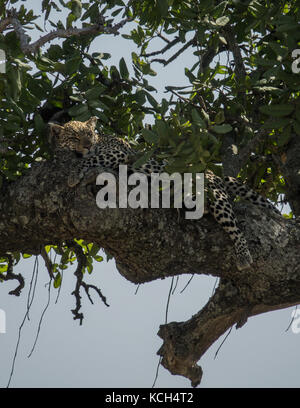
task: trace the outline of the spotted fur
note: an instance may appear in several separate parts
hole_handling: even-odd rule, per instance
[[[59,147],[64,148],[68,148],[82,154],[84,157],[79,164],[71,173],[68,179],[68,183],[70,187],[74,187],[83,179],[90,169],[95,168],[117,170],[120,164],[128,164],[135,153],[131,146],[125,140],[109,135],[97,135],[94,130],[97,118],[93,117],[86,122],[82,122],[72,121],[62,126],[55,125],[56,137],[56,141]],[[254,191],[249,188],[244,184],[234,178],[225,176],[224,179],[217,176],[211,171],[207,171],[205,175],[207,188],[212,193],[212,199],[208,199],[208,204],[209,210],[216,220],[229,235],[233,242],[235,248],[237,269],[242,270],[249,267],[253,261],[246,241],[241,231],[238,227],[236,218],[229,198],[239,196],[261,207],[267,208],[278,213],[279,212],[271,203]],[[148,174],[155,172],[163,172],[164,166],[155,160],[151,160],[142,166],[133,170]]]

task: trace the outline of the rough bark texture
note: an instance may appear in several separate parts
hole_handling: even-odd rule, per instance
[[[210,215],[198,220],[185,220],[183,211],[179,215],[177,210],[153,209],[99,209],[83,183],[74,189],[68,188],[66,180],[75,160],[71,153],[63,160],[36,164],[27,174],[16,181],[2,187],[0,202],[0,252],[17,251],[40,253],[43,245],[60,243],[72,238],[80,238],[97,243],[115,257],[118,270],[127,279],[136,284],[185,273],[210,274],[221,278],[220,286],[204,308],[186,322],[174,322],[161,326],[158,335],[165,341],[158,353],[163,357],[162,364],[173,374],[180,374],[190,379],[193,387],[200,383],[202,371],[197,362],[214,341],[234,324],[243,325],[249,316],[289,306],[300,303],[300,224],[295,220],[286,220],[278,216],[273,216],[250,204],[239,203],[235,205],[235,211],[248,242],[254,261],[252,268],[241,273],[235,267],[235,255],[231,241]]]

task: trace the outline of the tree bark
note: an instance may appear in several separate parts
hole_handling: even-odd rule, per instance
[[[85,183],[71,189],[67,184],[67,178],[77,159],[67,152],[63,160],[46,161],[34,165],[25,176],[2,187],[0,201],[0,254],[15,251],[38,254],[46,244],[59,244],[73,238],[79,238],[96,243],[115,257],[117,268],[122,276],[134,283],[141,283],[182,274],[207,274],[220,277],[220,285],[205,307],[186,322],[173,322],[160,327],[159,336],[165,341],[158,352],[162,357],[162,364],[173,374],[180,374],[190,379],[193,387],[200,383],[202,371],[197,362],[209,347],[229,328],[236,323],[238,327],[244,324],[249,316],[294,305],[300,302],[300,226],[298,220],[288,220],[271,214],[250,204],[237,203],[234,207],[240,226],[244,233],[254,260],[251,269],[241,272],[236,269],[234,248],[229,238],[219,225],[208,215],[199,220],[185,220],[183,211],[179,212],[175,209],[108,209],[100,210]]]

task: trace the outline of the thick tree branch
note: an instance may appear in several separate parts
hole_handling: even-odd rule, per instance
[[[164,341],[163,345],[158,352],[158,355],[162,356],[162,365],[173,374],[181,375],[190,379],[191,385],[195,387],[200,383],[202,375],[202,368],[196,364],[209,347],[233,325],[239,328],[245,324],[248,317],[278,309],[289,307],[298,304],[300,300],[300,285],[295,285],[292,278],[285,290],[286,296],[282,296],[284,288],[280,282],[272,287],[257,299],[252,299],[252,305],[250,301],[254,292],[248,285],[238,288],[229,282],[220,285],[216,292],[203,309],[189,320],[185,322],[172,322],[165,325],[161,325],[158,334]]]
[[[0,246],[2,253],[16,251],[40,253],[41,245],[57,244],[78,238],[95,243],[106,250],[115,257],[117,268],[124,277],[134,283],[141,283],[182,274],[208,274],[220,277],[222,284],[204,309],[184,323],[171,323],[161,327],[159,334],[165,341],[159,353],[163,358],[163,365],[173,373],[184,375],[196,386],[201,376],[201,369],[195,364],[212,343],[233,324],[243,325],[248,316],[300,303],[300,227],[296,220],[287,220],[276,216],[270,218],[270,214],[249,204],[238,203],[235,207],[235,212],[249,245],[254,261],[252,268],[240,273],[236,267],[233,246],[229,238],[210,215],[198,220],[185,220],[183,210],[179,218],[176,209],[112,209],[100,210],[83,182],[75,190],[67,187],[67,177],[77,161],[72,154],[67,152],[63,160],[36,164],[26,175],[2,189],[0,199]]]

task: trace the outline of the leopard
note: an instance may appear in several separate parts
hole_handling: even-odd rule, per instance
[[[55,141],[55,146],[60,149],[69,149],[80,155],[81,159],[78,164],[71,172],[68,178],[69,187],[74,188],[87,174],[92,169],[98,169],[103,172],[117,170],[120,164],[128,164],[129,169],[149,175],[163,172],[167,163],[161,163],[154,159],[150,159],[144,164],[136,168],[131,163],[132,157],[136,157],[136,150],[124,139],[114,135],[100,134],[96,132],[97,117],[92,117],[84,122],[72,120],[62,126],[57,124],[50,124],[51,139]],[[220,177],[210,170],[206,170],[205,175],[206,190],[211,194],[206,194],[207,208],[217,222],[229,236],[233,243],[236,255],[236,265],[238,270],[242,271],[252,266],[253,259],[248,247],[248,243],[239,227],[231,201],[237,197],[247,200],[256,205],[280,215],[280,212],[272,203],[236,178],[229,176]]]
[[[90,119],[84,122],[78,121],[70,121],[63,125],[55,123],[49,123],[49,129],[48,140],[53,150],[70,150],[76,153],[80,156],[84,156],[88,153],[92,146],[98,142],[98,136],[95,131],[96,121],[95,117],[91,117]]]

